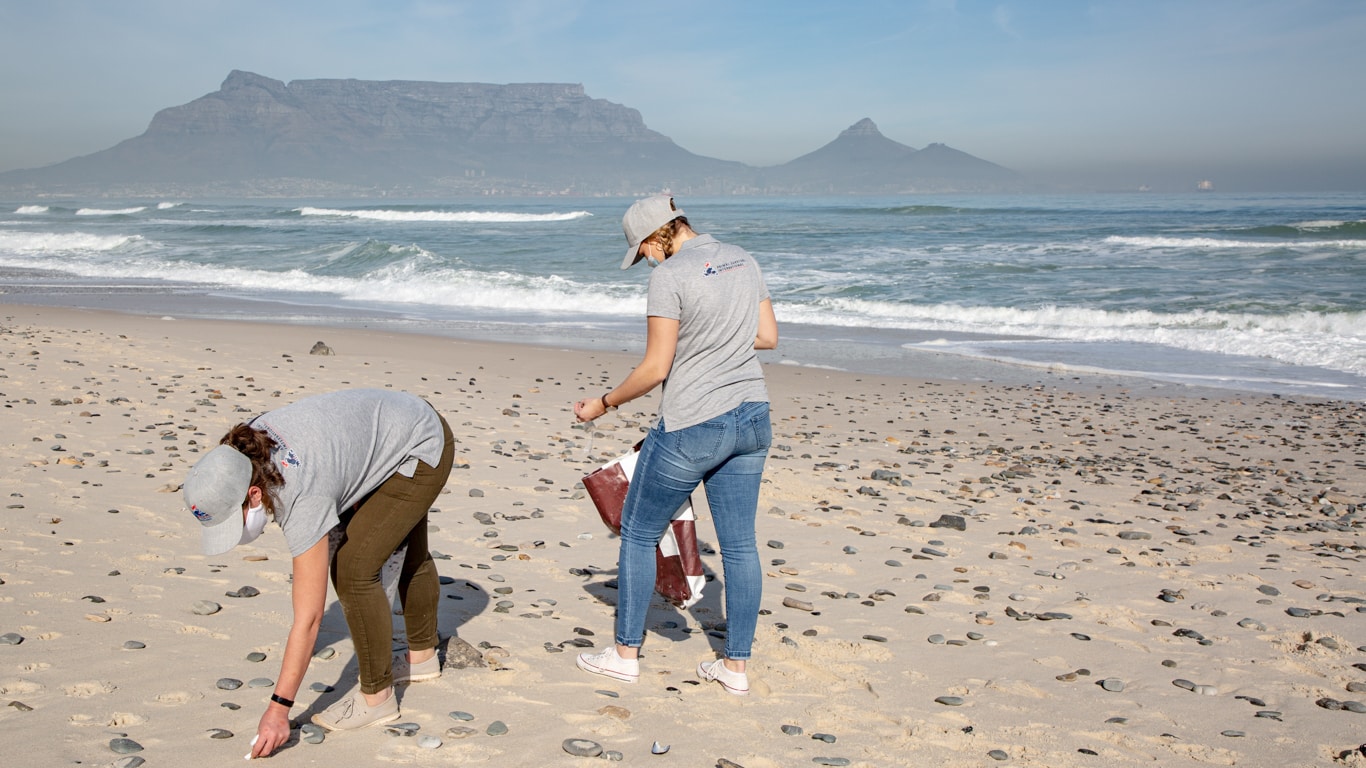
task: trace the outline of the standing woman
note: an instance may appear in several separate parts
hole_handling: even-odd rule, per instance
[[[427,512],[445,484],[453,464],[454,442],[449,426],[430,404],[414,395],[379,389],[352,389],[309,397],[234,426],[191,470],[184,484],[184,501],[201,524],[203,553],[214,557],[258,538],[270,517],[281,527],[292,556],[292,621],[276,685],[253,742],[251,757],[268,756],[290,736],[289,712],[307,670],[325,608],[329,572],[350,629],[359,666],[360,690],[313,717],[313,722],[330,730],[353,729],[396,720],[399,715],[393,684],[438,678],[441,670],[436,656],[439,580],[427,546]],[[391,657],[392,607],[380,581],[381,567],[400,545],[407,543],[407,549],[398,583],[409,652]],[[334,557],[330,557],[329,532],[340,523],[346,530]]]
[[[579,654],[577,665],[586,671],[634,684],[639,679],[639,653],[656,574],[655,550],[673,514],[699,484],[703,484],[722,553],[727,628],[724,658],[699,664],[698,675],[719,682],[728,693],[745,696],[750,691],[746,672],[760,604],[762,576],[755,539],[755,522],[762,472],[771,440],[768,394],[756,350],[775,348],[778,340],[777,321],[757,262],[742,249],[696,233],[669,196],[656,196],[634,202],[622,220],[628,245],[622,270],[643,258],[652,265],[647,302],[647,344],[643,360],[614,390],[576,402],[573,409],[579,421],[591,421],[663,385],[659,420],[643,442],[622,512],[615,645],[596,654]]]

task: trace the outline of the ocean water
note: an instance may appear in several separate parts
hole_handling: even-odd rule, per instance
[[[770,362],[878,373],[973,378],[1051,376],[1118,376],[1168,384],[1366,401],[1366,194],[1258,195],[1133,193],[1074,196],[921,196],[888,198],[678,199],[696,229],[748,249],[764,268],[784,339]],[[438,201],[133,201],[17,200],[0,203],[0,301],[111,308],[144,313],[351,325],[586,348],[641,349],[648,266],[618,270],[624,247],[619,220],[630,200],[602,198],[477,199]]]

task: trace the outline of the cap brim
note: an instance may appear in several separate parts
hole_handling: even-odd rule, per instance
[[[628,269],[643,258],[639,254],[640,242],[628,247],[620,269],[624,270]]]
[[[221,555],[233,549],[241,540],[244,524],[241,514],[228,517],[222,524],[202,528],[201,541],[203,554],[210,556]]]

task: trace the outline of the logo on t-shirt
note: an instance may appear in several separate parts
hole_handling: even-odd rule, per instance
[[[704,276],[712,276],[719,275],[731,270],[746,267],[744,259],[737,259],[732,261],[720,264],[714,267],[709,261],[704,264]]]

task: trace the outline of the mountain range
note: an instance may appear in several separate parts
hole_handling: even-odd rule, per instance
[[[998,191],[1019,188],[1023,180],[1013,171],[938,143],[918,150],[885,138],[870,119],[861,119],[825,146],[782,165],[761,168],[693,154],[646,126],[638,110],[589,96],[579,84],[495,84],[322,79],[285,82],[234,70],[217,91],[157,113],[144,133],[108,149],[40,168],[0,172],[0,187],[21,193],[61,194],[277,196],[417,196],[487,194],[633,195],[666,188],[678,194],[889,194],[936,191]]]

